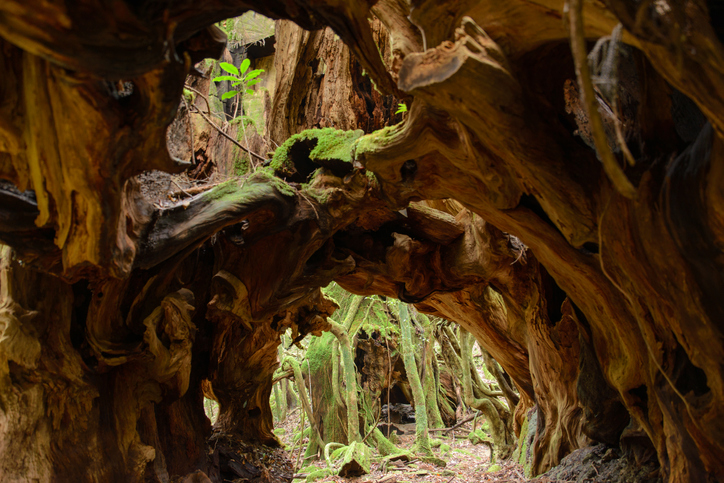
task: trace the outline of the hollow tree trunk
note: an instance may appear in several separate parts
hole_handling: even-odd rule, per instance
[[[159,448],[184,442],[199,455],[193,439],[153,436],[154,419],[188,416],[200,395],[196,381],[213,374],[231,416],[256,418],[233,400],[241,394],[257,404],[268,389],[253,373],[248,388],[232,374],[244,361],[225,352],[226,344],[254,337],[262,350],[248,359],[252,367],[271,365],[272,337],[282,313],[334,277],[360,293],[379,293],[416,303],[420,309],[458,321],[499,361],[521,390],[523,405],[537,402],[542,422],[535,444],[536,473],[558,462],[563,454],[593,439],[615,443],[635,434],[652,442],[669,481],[712,480],[724,472],[724,384],[721,372],[722,266],[723,53],[720,29],[709,14],[709,2],[584,2],[582,25],[589,40],[608,34],[621,22],[633,72],[618,89],[631,103],[608,119],[610,129],[620,113],[633,133],[626,139],[637,161],[623,172],[635,189],[620,193],[590,147],[589,114],[581,103],[566,29],[562,2],[417,2],[413,11],[405,2],[381,0],[374,10],[389,30],[398,71],[388,74],[369,25],[369,2],[175,2],[162,10],[147,2],[105,10],[91,1],[55,2],[7,0],[0,6],[3,65],[0,141],[0,176],[29,194],[1,188],[0,240],[13,246],[16,259],[9,270],[2,345],[8,404],[14,411],[1,422],[9,431],[28,414],[55,436],[51,448],[28,446],[27,457],[5,462],[34,461],[51,475],[74,471],[59,458],[94,453],[103,442],[105,465],[89,470],[111,480],[137,476],[141,470],[176,472],[182,458],[161,460]],[[409,96],[410,109],[402,124],[362,139],[343,156],[377,177],[342,170],[347,179],[325,172],[333,201],[299,209],[296,188],[257,178],[246,181],[241,204],[220,194],[163,211],[133,201],[131,177],[150,167],[177,173],[187,167],[166,152],[166,134],[192,63],[218,53],[223,42],[210,24],[251,7],[277,18],[293,18],[305,27],[332,26],[383,92]],[[236,324],[215,325],[206,318],[210,282],[223,268],[246,286],[252,319],[236,314]],[[274,257],[250,249],[251,257],[207,258],[214,246],[203,244],[212,234],[246,220],[253,231],[230,237],[252,246],[261,239]],[[471,211],[422,217],[409,200],[456,199]],[[223,426],[243,433],[252,427],[266,437],[265,408],[253,407],[263,416],[255,421],[224,420]],[[61,425],[77,414],[84,431],[68,430],[77,453],[69,454]],[[375,191],[376,213],[353,200],[362,185]],[[305,229],[279,229],[289,209]],[[281,115],[284,138],[304,123]],[[491,303],[490,289],[502,293],[508,313]],[[287,65],[320,75],[326,70],[293,61]],[[243,300],[231,278],[223,297]],[[529,248],[508,249],[512,233]],[[194,259],[216,264],[213,270],[194,268]],[[287,257],[290,239],[306,246]],[[29,297],[32,282],[49,289]],[[265,280],[262,272],[298,283]],[[394,214],[406,207],[411,216],[403,221]],[[28,390],[28,404],[12,398]],[[481,227],[480,216],[499,230]],[[78,401],[83,410],[57,402]],[[58,301],[52,313],[43,301]],[[595,100],[606,111],[606,98]]]

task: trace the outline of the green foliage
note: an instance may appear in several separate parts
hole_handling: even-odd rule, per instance
[[[183,88],[183,96],[186,101],[190,104],[194,104],[193,103],[195,99],[195,94],[191,91],[187,89]]]
[[[217,76],[213,78],[213,82],[221,82],[228,81],[232,83],[232,87],[238,88],[229,91],[222,94],[221,99],[225,100],[237,97],[241,98],[242,94],[254,95],[254,90],[249,88],[260,82],[259,76],[264,72],[264,69],[256,69],[249,71],[251,61],[247,58],[242,61],[238,68],[232,64],[225,62],[220,62],[219,67],[228,74]]]
[[[408,112],[408,109],[405,103],[400,103],[399,102],[397,111],[394,113],[396,114],[405,113],[403,112]]]
[[[290,158],[290,150],[297,142],[316,140],[316,144],[309,154],[309,159],[313,161],[326,160],[334,160],[348,163],[352,163],[352,145],[364,134],[362,130],[348,131],[338,130],[334,128],[325,128],[321,129],[310,129],[294,135],[287,139],[275,152],[270,165],[278,175],[289,176],[295,172],[294,164]]]

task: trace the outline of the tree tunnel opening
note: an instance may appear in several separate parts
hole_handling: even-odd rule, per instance
[[[639,10],[619,2],[585,2],[582,16],[573,8],[467,2],[355,2],[316,1],[170,2],[162,12],[149,1],[120,2],[112,11],[90,0],[51,3],[5,0],[0,38],[0,241],[0,322],[0,474],[40,481],[220,483],[225,480],[292,481],[300,474],[309,479],[411,466],[385,458],[401,449],[374,430],[386,418],[414,424],[415,456],[421,466],[454,456],[454,449],[484,447],[486,471],[498,455],[504,470],[534,476],[576,459],[579,472],[548,477],[566,481],[619,475],[630,445],[650,454],[634,480],[714,480],[724,469],[721,421],[721,272],[724,97],[720,61],[724,28],[721,2],[650,2]],[[235,18],[212,22],[251,9],[268,14],[263,30]],[[204,396],[221,401],[213,432],[203,412]],[[329,297],[319,288],[332,280],[352,292]],[[580,98],[587,80],[594,84],[593,106]],[[604,125],[582,133],[598,111]],[[295,425],[274,426],[295,410]],[[340,467],[348,456],[357,461],[347,473]],[[522,234],[516,250],[507,233]],[[612,92],[605,84],[614,77],[620,88]]]

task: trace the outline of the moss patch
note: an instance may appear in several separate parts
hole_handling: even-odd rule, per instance
[[[346,449],[342,463],[337,475],[344,477],[359,476],[369,473],[371,468],[371,449],[363,443],[357,442],[353,442]]]
[[[356,140],[353,147],[354,159],[355,159],[367,152],[376,150],[380,148],[389,145],[394,139],[397,132],[401,129],[401,125],[388,126],[380,130],[375,131]]]
[[[264,168],[257,170],[251,179],[255,178],[259,178],[269,182],[282,194],[291,197],[296,196],[296,192],[294,188],[288,184],[283,180],[275,176],[272,171],[268,168]]]
[[[331,128],[306,130],[287,139],[275,152],[270,166],[277,175],[290,177],[299,172],[304,179],[314,170],[307,166],[301,168],[304,161],[311,162],[334,169],[341,163],[350,163],[352,159],[352,146],[363,134],[362,130],[350,131],[344,131]],[[306,149],[300,149],[298,145],[304,145],[309,151],[307,155]],[[308,158],[307,160],[301,159],[295,159],[295,157]]]

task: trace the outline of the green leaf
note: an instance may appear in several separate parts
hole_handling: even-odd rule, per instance
[[[405,103],[400,103],[399,102],[397,112],[396,110],[395,114],[403,113],[408,111],[407,107]]]
[[[239,66],[239,70],[242,74],[247,71],[247,70],[251,64],[251,60],[249,59],[245,59],[241,61],[241,65]]]
[[[255,79],[250,81],[245,85],[250,86],[254,85],[260,82],[260,79]]]
[[[233,82],[232,85],[232,87],[235,87],[243,83],[243,81],[241,80],[236,81],[238,82]]]
[[[241,73],[242,74],[246,72],[250,65],[250,59],[247,58],[242,61],[242,62],[239,69]]]
[[[233,76],[229,75],[223,75],[215,77],[213,79],[214,82],[229,81],[235,81],[239,80],[238,77]]]
[[[251,71],[245,76],[245,80],[247,80],[247,81],[255,78],[265,71],[263,70],[265,69],[256,69]]]
[[[235,96],[239,94],[239,92],[235,90],[231,90],[223,94],[221,98],[222,100],[226,100]]]
[[[233,74],[237,76],[240,75],[239,70],[232,64],[225,62],[220,62],[219,65],[222,69],[231,74]]]
[[[247,89],[246,92],[248,94],[252,95],[256,92],[255,91],[251,89]]]

